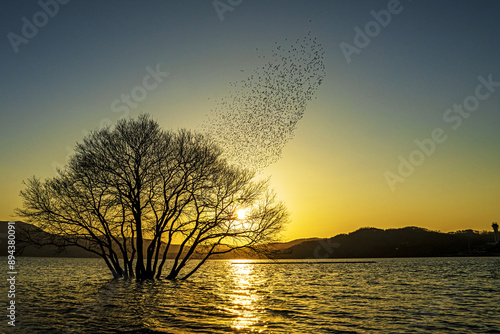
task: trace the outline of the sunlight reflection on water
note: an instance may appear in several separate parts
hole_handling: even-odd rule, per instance
[[[497,310],[500,280],[490,273],[500,267],[500,258],[376,259],[377,263],[320,263],[257,264],[252,261],[212,261],[188,281],[181,282],[162,280],[151,282],[112,280],[103,264],[98,259],[70,259],[20,258],[19,263],[19,280],[16,293],[17,323],[14,333],[199,333],[414,333],[431,332],[454,333],[496,333],[500,327]],[[5,293],[3,285],[0,292]]]
[[[248,264],[238,263],[232,265],[229,276],[232,277],[234,284],[233,291],[231,295],[232,299],[232,311],[236,313],[237,317],[233,321],[231,327],[240,330],[244,328],[248,328],[256,324],[259,320],[258,314],[256,311],[256,305],[258,297],[253,292],[250,277],[253,273],[253,264]]]

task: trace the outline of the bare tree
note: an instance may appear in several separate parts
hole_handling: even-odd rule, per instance
[[[90,133],[77,147],[67,166],[53,178],[42,181],[34,177],[25,181],[25,188],[21,193],[24,206],[16,211],[39,229],[31,229],[39,234],[29,236],[40,244],[54,244],[60,246],[76,245],[102,257],[114,277],[160,278],[168,257],[174,252],[167,279],[188,278],[213,255],[226,253],[236,249],[257,249],[274,240],[288,220],[287,210],[270,190],[268,181],[255,181],[255,172],[229,165],[221,156],[221,150],[202,135],[183,130],[175,132],[162,130],[148,115],[142,115],[136,120],[120,121],[115,128],[106,128]],[[237,212],[244,209],[248,212],[244,218],[238,217]],[[195,260],[193,265],[187,266],[190,260]]]

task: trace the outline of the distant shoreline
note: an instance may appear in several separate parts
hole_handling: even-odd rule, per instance
[[[268,244],[266,253],[256,254],[246,250],[228,253],[223,256],[215,256],[211,259],[232,260],[259,260],[263,261],[286,260],[303,260],[326,259],[338,264],[338,260],[359,259],[394,258],[467,257],[500,257],[500,243],[496,243],[493,232],[467,230],[445,233],[412,226],[396,229],[362,228],[348,234],[340,234],[331,238],[313,239],[299,239],[288,242],[279,242]],[[17,253],[16,257],[90,258],[99,258],[97,255],[74,246],[61,249],[51,245],[39,246],[28,243],[22,253]],[[0,221],[0,245],[7,245],[7,221]],[[24,228],[31,229],[36,227],[22,222],[16,222],[16,227],[19,231]],[[168,258],[174,257],[179,245],[171,244],[172,254],[168,254]],[[0,256],[7,256],[7,247],[0,247]],[[17,239],[17,251],[21,247],[22,240]],[[144,248],[148,246],[149,241],[145,240]]]

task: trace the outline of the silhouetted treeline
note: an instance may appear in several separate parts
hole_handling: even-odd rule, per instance
[[[493,246],[494,238],[492,232],[481,232],[470,230],[466,230],[448,233],[433,231],[417,227],[408,227],[397,229],[389,229],[385,230],[367,227],[348,234],[341,234],[329,239],[310,240],[291,247],[280,252],[276,257],[283,258],[348,258],[405,257],[449,256],[472,255],[493,255],[500,254],[499,246]]]

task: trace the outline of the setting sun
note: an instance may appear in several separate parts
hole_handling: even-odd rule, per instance
[[[237,214],[237,218],[240,220],[242,220],[246,219],[247,215],[247,211],[249,210],[246,209],[240,209],[235,213]]]

